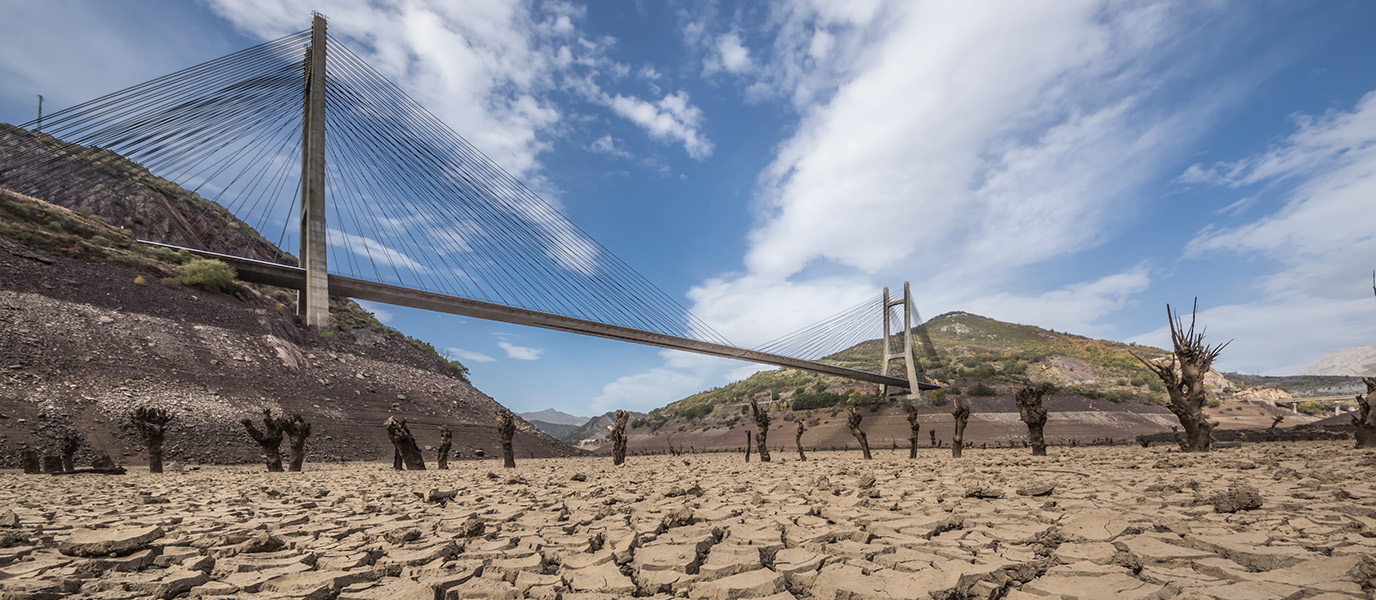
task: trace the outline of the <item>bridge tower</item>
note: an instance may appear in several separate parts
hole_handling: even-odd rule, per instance
[[[300,221],[300,262],[305,271],[305,287],[298,292],[298,313],[304,317],[307,325],[316,329],[329,326],[328,283],[326,249],[325,171],[326,50],[326,19],[315,12],[312,25],[311,46],[306,49],[305,74]]]
[[[916,364],[914,359],[912,337],[912,322],[910,285],[905,281],[902,299],[891,300],[889,288],[884,288],[882,313],[883,321],[883,349],[882,374],[888,376],[891,362],[900,358],[905,361],[907,378],[909,382],[909,399],[917,399],[921,393],[916,373]],[[902,306],[904,327],[901,350],[894,350],[892,342],[893,338],[889,316],[893,306]],[[888,385],[882,385],[881,395],[888,396]]]

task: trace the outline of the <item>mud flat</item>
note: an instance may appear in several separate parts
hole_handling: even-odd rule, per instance
[[[942,450],[922,450],[916,460],[886,449],[867,462],[853,453],[811,452],[807,462],[776,454],[774,463],[744,463],[740,455],[632,457],[619,469],[605,457],[526,460],[509,470],[492,461],[457,462],[451,471],[396,472],[380,463],[310,465],[304,473],[264,473],[259,466],[213,467],[154,475],[135,471],[125,476],[0,474],[0,596],[7,598],[112,598],[185,597],[386,599],[477,598],[704,598],[708,599],[1049,598],[1370,598],[1376,580],[1376,453],[1353,451],[1348,441],[1254,445],[1194,456],[1155,447],[1053,448],[1051,457],[1035,459],[1025,450],[970,450],[958,461]]]

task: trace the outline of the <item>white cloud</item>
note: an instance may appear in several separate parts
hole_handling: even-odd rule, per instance
[[[447,354],[463,361],[467,361],[481,363],[494,362],[496,359],[488,355],[478,352],[470,351],[455,347],[448,347],[445,349]]]
[[[736,75],[747,73],[753,69],[753,63],[748,49],[743,45],[739,35],[732,33],[718,36],[713,52],[705,62],[704,74],[709,75],[719,70],[723,70]]]
[[[378,303],[360,300],[354,300],[358,305],[369,312],[380,322],[386,324],[391,323],[395,317],[395,314]]]
[[[544,350],[516,345],[506,341],[499,341],[497,345],[507,353],[508,358],[519,360],[534,361],[539,359]]]
[[[1370,343],[1376,336],[1376,304],[1371,297],[1370,276],[1376,254],[1376,230],[1370,226],[1376,192],[1376,91],[1361,98],[1350,111],[1331,111],[1319,117],[1297,116],[1295,132],[1265,153],[1209,167],[1194,164],[1186,173],[1210,173],[1179,178],[1186,183],[1211,183],[1233,189],[1251,186],[1273,187],[1288,181],[1283,204],[1272,213],[1238,226],[1209,226],[1192,240],[1185,249],[1186,258],[1204,258],[1219,254],[1234,254],[1267,261],[1275,268],[1253,282],[1257,298],[1247,303],[1213,307],[1200,315],[1216,334],[1238,339],[1219,360],[1226,368],[1273,374],[1295,374],[1326,353]],[[1163,338],[1164,328],[1143,337]]]
[[[406,254],[371,237],[355,235],[329,227],[327,237],[329,246],[346,250],[357,256],[368,265],[376,264],[403,270],[410,276],[426,272],[426,268]],[[390,278],[399,276],[393,271],[388,271],[381,277]]]
[[[603,387],[601,394],[591,400],[592,411],[599,414],[618,409],[629,409],[643,412],[663,405],[668,401],[676,400],[701,390],[705,381],[699,377],[674,370],[662,368],[656,368],[640,373],[621,377]]]
[[[666,95],[659,101],[654,103],[634,97],[625,96],[618,94],[609,98],[609,106],[619,115],[642,127],[652,138],[680,141],[691,157],[701,160],[712,153],[713,145],[701,131],[702,111],[690,103],[687,93],[681,90],[673,94]]]

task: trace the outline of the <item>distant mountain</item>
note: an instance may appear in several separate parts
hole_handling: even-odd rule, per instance
[[[1298,398],[1329,396],[1354,395],[1366,391],[1360,377],[1350,376],[1315,375],[1277,376],[1266,376],[1225,373],[1225,377],[1232,381],[1236,381],[1252,387],[1265,387],[1282,389]]]
[[[551,423],[534,419],[528,419],[526,420],[540,430],[559,440],[580,428],[578,425],[571,425]]]
[[[1300,375],[1359,376],[1369,376],[1376,375],[1376,343],[1372,344],[1343,350],[1326,355],[1301,372]]]
[[[572,415],[552,408],[533,412],[519,413],[520,416],[528,421],[541,421],[545,423],[557,425],[570,425],[576,427],[582,425],[587,422],[590,418]]]
[[[570,446],[586,448],[595,448],[604,444],[608,439],[610,431],[615,421],[615,412],[613,411],[590,419],[572,432],[559,439]],[[648,414],[629,411],[631,423],[644,419]],[[630,422],[627,429],[631,427]]]

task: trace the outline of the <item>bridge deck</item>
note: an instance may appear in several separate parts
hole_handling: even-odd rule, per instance
[[[502,305],[331,274],[327,281],[331,295],[466,316],[476,318],[561,331],[802,370],[906,389],[909,383],[906,379],[850,368],[645,331],[559,315]],[[187,251],[200,256],[220,260],[232,266],[243,281],[301,290],[305,284],[305,269],[191,248],[140,240],[144,244]],[[921,390],[939,389],[936,385],[920,382]]]

